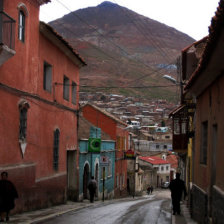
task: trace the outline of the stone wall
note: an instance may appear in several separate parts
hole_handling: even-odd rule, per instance
[[[192,215],[193,219],[197,221],[198,223],[202,223],[203,224],[208,222],[206,222],[207,218],[207,211],[208,197],[206,193],[198,187],[195,185],[193,185],[192,190]]]
[[[224,192],[219,189],[218,187],[214,187],[213,190],[212,195],[213,193],[212,208],[212,223],[217,224],[219,224],[224,223]]]

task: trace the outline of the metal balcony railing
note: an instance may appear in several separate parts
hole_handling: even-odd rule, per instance
[[[0,12],[0,45],[7,45],[10,49],[15,50],[15,20],[13,19],[8,15],[5,12],[1,11]]]

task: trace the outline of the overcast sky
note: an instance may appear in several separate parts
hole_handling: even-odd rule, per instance
[[[201,39],[208,34],[208,28],[211,22],[211,19],[215,14],[216,9],[218,5],[219,0],[109,0],[112,2],[121,5],[149,18],[153,19],[172,27],[187,34],[197,40]],[[41,6],[40,13],[40,20],[47,22],[51,21],[62,16],[78,9],[87,7],[96,6],[105,1],[101,0],[51,0],[51,3]]]

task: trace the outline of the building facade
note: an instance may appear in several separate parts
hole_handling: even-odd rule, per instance
[[[195,138],[194,149],[192,199],[192,214],[194,219],[201,223],[223,223],[224,215],[224,185],[223,164],[222,160],[224,156],[223,145],[223,141],[224,131],[223,127],[224,93],[224,78],[223,71],[224,67],[222,62],[224,45],[223,43],[224,33],[224,2],[220,1],[216,14],[213,18],[210,26],[208,39],[198,67],[192,75],[185,89],[187,93],[192,95],[196,100],[195,125]]]
[[[81,108],[83,115],[83,117],[93,124],[95,126],[101,128],[101,130],[108,134],[111,138],[113,140],[116,142],[115,159],[115,176],[114,184],[115,182],[114,192],[114,196],[117,197],[121,197],[127,195],[127,161],[124,156],[124,152],[127,151],[129,142],[128,139],[129,132],[125,129],[128,126],[123,122],[107,112],[97,107],[90,104],[86,104]]]
[[[3,63],[0,67],[0,94],[1,98],[0,105],[1,117],[0,134],[1,138],[0,143],[0,170],[9,172],[9,177],[14,183],[18,190],[19,198],[16,203],[16,207],[15,211],[23,211],[50,206],[54,204],[62,203],[66,201],[68,196],[72,199],[77,198],[78,188],[78,164],[77,119],[77,112],[79,108],[78,100],[79,69],[86,64],[81,57],[74,51],[70,45],[49,26],[39,21],[39,11],[40,5],[49,2],[48,0],[43,1],[35,0],[15,0],[5,1],[1,1],[2,7],[5,13],[15,20],[15,32],[13,33],[15,41],[14,56]]]
[[[111,140],[109,136],[105,133],[101,131],[101,129],[94,126],[89,122],[81,116],[79,118],[79,134],[78,132],[79,140],[79,200],[81,201],[84,199],[89,199],[89,193],[87,187],[89,181],[92,175],[97,182],[97,186],[96,199],[99,200],[106,199],[114,197],[114,184],[115,162],[115,141]],[[96,146],[96,149],[92,148]]]

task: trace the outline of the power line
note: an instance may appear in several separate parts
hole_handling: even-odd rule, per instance
[[[156,41],[160,43],[160,45],[157,44],[153,37],[150,32],[151,31],[147,32],[149,27],[144,25],[146,24],[144,22],[143,26],[145,27],[141,27],[141,24],[134,20],[132,20],[132,17],[127,13],[130,12],[122,7],[119,8],[124,12],[124,13],[130,20],[131,22],[143,36],[146,40],[149,40],[156,49],[157,47],[157,49],[165,60],[167,60],[167,58],[170,58],[170,61],[167,62],[169,62],[173,60],[174,59],[171,59],[167,52],[160,47],[161,43],[159,40]],[[119,4],[114,0],[112,0],[117,4]],[[139,21],[143,21],[145,20],[141,20]],[[149,36],[150,38],[150,39],[148,38]]]
[[[129,81],[128,83],[134,82],[138,80],[142,79],[151,75],[157,73],[161,75],[163,75],[163,73],[158,72],[169,66],[173,64],[173,63],[171,64],[167,64],[169,65],[164,66],[164,68],[161,68],[153,71],[147,74],[145,74],[142,76],[137,78],[137,79]],[[121,63],[121,61],[116,58],[113,57],[104,51],[99,48],[98,48],[94,45],[88,42],[88,44],[90,44],[92,48],[93,48],[98,51],[102,53],[109,58],[119,63]],[[64,28],[64,30],[66,30],[75,35],[76,35],[75,32],[74,32],[66,27],[61,21],[60,23],[58,24]],[[84,39],[79,37],[78,39],[84,41],[82,42],[86,42],[86,40]],[[127,58],[125,59],[129,60],[131,59]],[[136,68],[135,66],[135,69],[137,72]],[[132,64],[128,64],[131,65],[132,67]],[[139,72],[143,73],[142,71]]]
[[[70,11],[72,15],[73,15],[77,18],[82,22],[92,29],[101,36],[107,41],[108,41],[118,48],[128,56],[130,56],[130,54],[125,50],[115,43],[109,39],[108,39],[94,27],[88,23],[74,12],[73,12],[65,5],[60,1],[59,0],[55,0],[64,7],[69,11]],[[157,70],[156,70],[150,66],[141,61],[137,60],[134,60],[130,58],[128,59],[135,62],[138,62],[151,69],[155,72],[157,73]],[[169,66],[168,64],[167,68]],[[163,75],[162,73],[161,75]]]
[[[100,86],[84,85],[80,85],[80,87],[87,88],[104,88],[108,89],[112,88],[114,89],[118,89],[122,88],[127,89],[131,88],[132,89],[137,89],[152,88],[160,88],[164,87],[164,88],[176,86],[177,85],[173,84],[171,85],[160,85],[154,86],[156,85],[144,86],[125,86],[127,87],[123,86],[119,87],[120,86]]]

